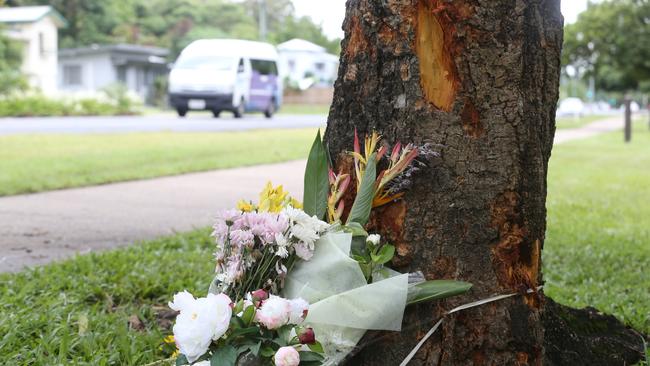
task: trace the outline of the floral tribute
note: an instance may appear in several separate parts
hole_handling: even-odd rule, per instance
[[[259,202],[240,200],[236,208],[219,213],[211,233],[215,241],[215,276],[205,297],[197,298],[185,291],[176,294],[168,306],[179,313],[172,331],[177,350],[176,365],[223,366],[246,365],[272,365],[283,366],[336,365],[352,352],[365,332],[370,329],[400,331],[405,306],[424,301],[430,301],[464,293],[472,286],[464,282],[445,280],[425,280],[421,273],[401,274],[389,268],[396,249],[378,234],[368,233],[365,228],[373,208],[388,204],[402,197],[417,166],[417,156],[428,153],[427,148],[397,143],[390,149],[375,131],[365,139],[363,152],[355,130],[354,146],[350,154],[354,163],[353,171],[335,173],[319,134],[312,145],[306,168],[303,205],[280,187],[275,187],[269,182],[260,194]],[[352,206],[346,210],[346,198],[354,196]]]

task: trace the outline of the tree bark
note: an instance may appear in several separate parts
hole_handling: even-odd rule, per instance
[[[541,252],[545,234],[547,165],[553,143],[563,26],[559,0],[348,0],[340,67],[325,138],[331,155],[341,170],[350,164],[343,152],[351,148],[355,127],[361,136],[374,130],[381,132],[385,144],[403,143],[430,144],[440,155],[426,162],[428,166],[417,174],[403,200],[378,209],[370,225],[396,245],[397,255],[392,264],[402,271],[422,271],[428,279],[459,279],[475,284],[469,295],[440,302],[420,305],[406,312],[403,332],[384,334],[354,358],[351,365],[397,365],[443,313],[455,305],[495,295],[534,289],[541,284]],[[535,293],[485,305],[448,317],[436,336],[419,351],[412,365],[544,365],[543,294]]]

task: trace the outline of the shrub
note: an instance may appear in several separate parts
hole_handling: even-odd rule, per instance
[[[114,115],[137,114],[136,103],[124,92],[118,91],[106,92],[106,98],[100,99],[91,98],[73,99],[56,99],[39,94],[11,95],[0,99],[0,116],[5,117],[57,116],[79,116],[102,115]]]

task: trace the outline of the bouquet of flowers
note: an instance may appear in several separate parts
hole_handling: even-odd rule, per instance
[[[354,150],[350,152],[353,168],[351,172],[334,171],[318,134],[310,151],[305,174],[304,205],[269,182],[260,195],[260,202],[240,201],[236,209],[220,212],[214,227],[216,274],[206,297],[196,299],[186,291],[176,294],[168,306],[179,312],[173,329],[175,342],[178,349],[177,365],[271,365],[286,366],[309,365],[336,365],[352,352],[365,332],[370,329],[400,331],[405,306],[460,294],[472,287],[468,283],[444,280],[426,281],[421,273],[401,274],[388,267],[396,250],[378,234],[369,234],[365,229],[373,207],[385,205],[399,199],[408,186],[410,177],[418,168],[416,164],[418,155],[430,153],[427,147],[396,144],[387,156],[388,146],[380,146],[381,139],[375,132],[366,138],[363,152],[355,130]],[[351,208],[345,205],[352,200]]]

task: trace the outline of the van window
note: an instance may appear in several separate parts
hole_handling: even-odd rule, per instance
[[[234,58],[218,56],[208,55],[182,54],[179,58],[174,67],[180,69],[199,69],[223,71],[231,70],[234,68],[235,62]]]
[[[278,75],[276,61],[258,60],[251,59],[251,66],[253,70],[258,72],[262,75]]]

